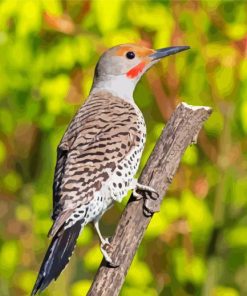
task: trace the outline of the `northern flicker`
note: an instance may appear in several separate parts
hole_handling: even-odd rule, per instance
[[[136,198],[141,197],[137,190],[156,192],[151,188],[139,184],[134,177],[137,171],[145,143],[146,129],[144,118],[133,99],[133,92],[138,81],[145,72],[162,58],[179,52],[188,49],[188,46],[177,46],[155,50],[131,44],[125,44],[111,48],[103,54],[96,66],[93,85],[88,98],[79,110],[71,122],[58,147],[53,189],[53,213],[52,218],[54,222],[48,234],[52,239],[40,269],[39,274],[33,289],[32,295],[45,289],[52,280],[56,280],[69,261],[75,247],[76,241],[81,231],[87,223],[93,223],[100,239],[102,252],[107,262],[114,264],[106,251],[105,246],[110,246],[108,240],[103,238],[99,229],[99,220],[106,210],[110,208],[116,200],[120,203],[129,190],[133,189],[133,194]]]

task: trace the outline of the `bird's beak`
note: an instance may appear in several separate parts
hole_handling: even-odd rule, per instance
[[[173,47],[169,47],[156,50],[153,54],[149,55],[149,56],[151,59],[151,61],[155,61],[167,56],[172,55],[185,50],[190,49],[190,47],[188,46],[175,46]]]

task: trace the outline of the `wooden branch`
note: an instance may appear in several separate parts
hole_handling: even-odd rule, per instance
[[[109,267],[103,259],[87,296],[114,296],[118,295],[123,284],[128,270],[146,229],[152,217],[144,215],[144,209],[151,208],[155,211],[159,211],[160,205],[168,187],[172,180],[177,169],[182,156],[185,150],[190,144],[195,143],[199,132],[202,127],[203,123],[210,115],[212,111],[211,108],[201,106],[197,107],[188,105],[185,103],[181,103],[172,115],[161,135],[141,175],[139,183],[151,186],[159,193],[159,198],[155,200],[150,198],[146,198],[136,201],[131,197],[120,219],[114,236],[111,243],[112,247],[111,254],[113,261],[118,263],[119,267],[113,268]]]

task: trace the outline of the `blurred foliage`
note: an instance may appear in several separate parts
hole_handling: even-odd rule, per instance
[[[46,235],[51,223],[50,217],[52,205],[52,184],[57,145],[74,113],[87,96],[92,82],[94,67],[101,53],[113,45],[130,42],[143,44],[155,48],[173,45],[191,45],[190,51],[166,59],[147,73],[137,87],[135,98],[146,118],[148,129],[148,139],[141,166],[145,164],[165,123],[178,103],[183,100],[191,104],[213,106],[214,112],[199,135],[198,145],[187,148],[178,172],[161,207],[161,212],[154,216],[127,276],[121,295],[125,296],[162,295],[173,295],[234,296],[247,295],[247,205],[246,201],[247,191],[247,36],[247,1],[137,1],[119,0],[107,1],[45,0],[0,0],[0,190],[0,292],[1,296],[29,295],[48,242]],[[102,257],[99,248],[98,239],[89,225],[79,239],[78,246],[69,266],[56,283],[52,284],[43,295],[84,295],[88,289]],[[106,236],[113,233],[127,198],[123,204],[119,204],[104,216],[101,227]]]

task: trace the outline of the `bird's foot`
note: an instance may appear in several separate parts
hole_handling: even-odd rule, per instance
[[[159,211],[160,209],[160,202],[158,201],[159,195],[156,190],[149,186],[140,184],[137,182],[136,181],[136,185],[133,191],[133,195],[137,201],[138,200],[144,197],[144,205],[143,209],[145,217],[146,216],[150,216],[154,213]],[[141,194],[140,191],[144,192],[144,195]]]
[[[137,191],[143,191],[141,192],[149,193],[150,197],[155,200],[156,199],[160,196],[158,194],[152,187],[145,185],[143,185],[137,182],[135,182],[135,185],[133,191],[133,196],[134,196],[136,200],[142,199],[143,197],[143,195],[139,192]]]
[[[118,263],[114,262],[110,254],[111,254],[112,250],[112,246],[110,242],[110,239],[108,238],[104,238],[104,240],[101,244],[100,249],[101,247],[101,251],[106,261],[110,267],[118,267],[119,265]]]
[[[136,189],[139,190],[150,193],[152,199],[158,199],[159,195],[155,189],[150,186],[145,185],[138,183],[137,182]]]

